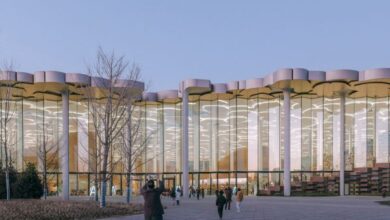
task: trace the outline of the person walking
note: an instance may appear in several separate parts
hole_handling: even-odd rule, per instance
[[[195,197],[195,194],[196,190],[195,192],[195,187],[193,187],[191,193],[192,191],[192,197],[196,198]]]
[[[182,192],[180,188],[181,187],[177,187],[176,192],[176,205],[179,206],[180,204],[180,199]]]
[[[189,198],[191,198],[192,194],[193,187],[192,184],[189,188]]]
[[[219,191],[219,193],[217,197],[216,204],[218,212],[218,214],[220,218],[221,219],[222,219],[223,213],[223,208],[226,202],[226,199],[223,194],[224,193],[221,189],[221,191]]]
[[[176,192],[175,187],[172,187],[171,191],[170,192],[170,196],[172,200],[174,206],[176,197]]]
[[[243,201],[243,197],[244,197],[243,193],[240,188],[237,188],[236,204],[237,213],[240,213],[241,203]]]
[[[225,211],[226,209],[230,210],[230,206],[232,201],[232,190],[229,185],[225,190],[225,194],[227,202],[226,201],[225,207]]]
[[[155,188],[155,185],[153,180],[149,180],[143,187],[141,190],[141,193],[144,199],[144,214],[145,220],[163,220],[163,216],[164,212],[163,207],[161,201],[161,195],[164,191],[164,186],[163,181],[159,181],[159,188]]]
[[[196,192],[197,200],[199,200],[200,196],[200,189],[201,188],[197,187]]]
[[[205,192],[204,188],[201,188],[201,192],[202,198],[203,200],[205,196]]]

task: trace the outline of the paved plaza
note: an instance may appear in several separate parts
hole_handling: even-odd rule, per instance
[[[345,197],[292,197],[288,198],[280,197],[245,197],[242,204],[241,213],[236,213],[234,202],[230,211],[224,211],[223,219],[230,219],[235,220],[242,219],[271,220],[275,219],[282,220],[331,220],[335,219],[346,220],[390,220],[390,206],[381,205],[376,202],[384,200],[379,197],[362,197],[347,196]],[[190,220],[208,220],[219,219],[217,213],[217,209],[215,205],[215,197],[209,196],[202,200],[194,200],[196,199],[182,201],[181,206],[173,206],[171,201],[167,199],[162,200],[166,207],[164,218],[166,220],[177,220],[181,219]],[[143,220],[143,214],[134,216],[111,218],[109,220],[122,220],[126,219],[133,220]]]

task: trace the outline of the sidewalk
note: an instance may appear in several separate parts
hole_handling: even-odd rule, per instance
[[[379,197],[362,197],[347,196],[345,197],[292,197],[288,198],[280,197],[245,197],[242,204],[241,213],[236,213],[234,201],[231,206],[231,210],[224,211],[224,215],[223,219],[230,219],[234,220],[243,219],[271,220],[275,219],[282,220],[326,220],[330,219],[355,220],[386,220],[390,219],[390,206],[381,205],[375,202],[383,199]],[[182,219],[191,220],[215,220],[219,219],[217,213],[214,196],[209,196],[202,200],[193,199],[189,200],[182,200],[180,206],[173,206],[171,200],[163,199],[163,205],[168,207],[165,210],[164,220],[178,220]],[[144,220],[144,215],[130,216],[109,218],[106,220]]]

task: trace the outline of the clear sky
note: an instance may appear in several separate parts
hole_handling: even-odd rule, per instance
[[[390,1],[325,0],[321,1],[307,0],[303,1],[259,1],[238,1],[184,0],[170,1],[68,0],[58,1],[46,0],[26,1],[10,0],[0,0],[0,59],[13,60],[18,71],[32,72],[40,70],[56,70],[66,72],[85,72],[86,64],[94,61],[95,54],[99,45],[108,50],[114,49],[117,53],[126,55],[130,61],[138,63],[141,67],[143,80],[150,83],[150,91],[177,89],[180,80],[191,78],[206,78],[216,83],[261,77],[281,67],[301,67],[318,70],[326,70],[344,68],[358,70],[377,67],[390,67]]]

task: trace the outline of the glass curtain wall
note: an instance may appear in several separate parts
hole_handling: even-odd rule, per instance
[[[217,98],[205,100],[200,96],[191,96],[189,104],[189,154],[190,182],[196,187],[201,187],[209,191],[229,185],[240,187],[247,194],[276,194],[282,191],[283,158],[284,154],[283,143],[283,100],[279,98],[266,99],[258,97],[247,98],[237,97],[227,99]],[[317,191],[337,193],[340,164],[340,97],[302,97],[298,96],[291,99],[291,182],[293,192],[306,193]],[[388,169],[389,157],[389,97],[365,97],[361,98],[346,98],[345,109],[345,163],[347,176],[348,193],[373,193],[389,182],[382,181]],[[46,97],[39,100],[22,99],[13,101],[15,111],[8,130],[12,137],[13,146],[11,154],[16,168],[21,172],[27,162],[35,164],[41,173],[44,165],[39,153],[44,143],[48,147],[50,180],[49,192],[56,194],[61,187],[59,150],[62,132],[62,100]],[[137,104],[133,119],[140,123],[141,137],[134,147],[140,146],[143,140],[147,139],[146,150],[134,165],[133,185],[138,187],[145,175],[162,173],[177,185],[181,184],[181,108],[181,103],[163,103]],[[91,156],[97,147],[94,133],[86,103],[73,100],[69,104],[69,156],[71,193],[77,195],[87,195],[93,181],[92,175],[96,172],[96,160]],[[123,189],[126,172],[124,159],[118,149],[113,149],[110,153],[110,160],[114,162],[110,170],[113,174],[110,180],[112,194],[121,194]],[[369,187],[355,180],[370,175],[377,175],[381,181],[370,183]],[[4,151],[1,147],[1,161],[4,162]]]

